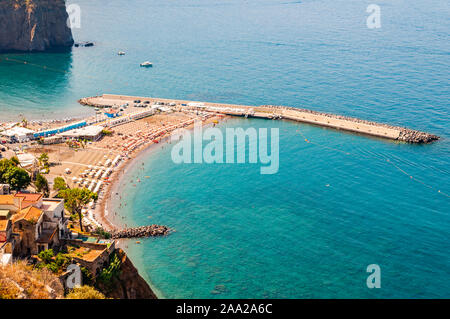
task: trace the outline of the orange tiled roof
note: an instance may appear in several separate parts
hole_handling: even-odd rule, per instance
[[[8,220],[0,220],[0,231],[6,231],[8,227],[8,223],[11,221]]]
[[[14,195],[0,195],[0,205],[14,205]]]
[[[41,210],[32,206],[30,206],[26,208],[21,210],[19,213],[13,216],[14,222],[20,220],[20,219],[24,219],[30,222],[33,221],[37,221],[41,216],[44,212]]]
[[[22,208],[26,208],[38,202],[43,196],[42,194],[36,193],[18,193],[14,196],[23,198],[22,207]]]

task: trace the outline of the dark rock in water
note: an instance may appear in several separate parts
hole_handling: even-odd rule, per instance
[[[0,1],[0,52],[5,51],[24,51],[28,52],[37,51],[44,51],[50,49],[65,47],[70,48],[74,43],[71,30],[67,25],[68,15],[65,4],[65,0],[17,0],[15,1]]]
[[[78,42],[73,45],[76,47],[90,47],[94,46],[94,43],[92,42],[85,41],[87,42]]]

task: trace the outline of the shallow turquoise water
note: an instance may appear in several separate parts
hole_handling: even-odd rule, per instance
[[[295,123],[234,119],[219,126],[280,127],[280,169],[277,175],[259,175],[259,165],[174,165],[170,159],[170,144],[144,158],[145,171],[131,170],[122,192],[128,205],[119,211],[128,225],[162,223],[178,230],[168,238],[148,239],[141,245],[130,244],[129,251],[141,265],[140,270],[165,297],[360,297],[449,297],[450,255],[448,241],[450,231],[449,198],[437,190],[450,194],[449,170],[450,158],[449,130],[450,10],[446,1],[376,1],[382,7],[382,29],[370,30],[365,26],[367,1],[231,1],[183,0],[177,1],[111,0],[106,7],[99,2],[76,0],[82,10],[82,28],[75,31],[76,41],[90,40],[97,43],[94,48],[74,48],[71,53],[11,54],[0,56],[29,61],[39,66],[0,61],[0,110],[2,119],[15,118],[18,111],[36,119],[84,114],[89,110],[76,104],[76,99],[105,92],[249,104],[283,104],[348,115],[430,131],[443,137],[438,143],[424,146],[398,144]],[[380,264],[382,272],[382,289],[369,291],[365,286],[367,264]],[[146,59],[154,62],[154,68],[143,70],[137,65]],[[297,129],[316,144],[306,144]],[[133,186],[138,175],[142,179],[139,188]],[[118,57],[117,50],[126,50],[126,56]]]
[[[449,233],[448,198],[412,180],[386,161],[388,157],[402,168],[424,180],[433,175],[433,184],[449,188],[447,167],[442,163],[430,171],[430,166],[424,164],[434,146],[419,147],[392,143],[289,122],[233,119],[219,125],[219,127],[278,127],[280,131],[280,171],[274,175],[260,175],[258,164],[174,164],[171,160],[171,145],[167,144],[137,162],[126,174],[120,186],[123,207],[118,210],[123,217],[115,219],[128,225],[157,223],[171,226],[177,231],[165,238],[147,239],[140,245],[129,242],[128,249],[155,286],[166,297],[225,298],[343,298],[390,297],[399,298],[446,297],[449,291],[448,275],[449,267],[448,243]],[[382,288],[374,291],[366,287],[366,266],[375,263],[382,268]],[[305,143],[298,130],[310,140],[327,148]]]

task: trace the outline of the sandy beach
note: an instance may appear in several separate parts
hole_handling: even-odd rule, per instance
[[[107,230],[117,229],[123,226],[114,224],[111,217],[113,212],[110,199],[118,192],[115,188],[116,183],[130,165],[134,163],[136,158],[145,151],[167,141],[173,131],[180,128],[191,129],[195,121],[201,121],[205,125],[224,118],[223,115],[208,114],[189,111],[182,112],[174,110],[169,110],[165,112],[158,112],[135,120],[127,121],[111,127],[105,126],[110,133],[97,140],[78,144],[74,146],[66,143],[43,145],[31,142],[16,144],[14,155],[29,154],[37,159],[43,152],[48,154],[50,166],[47,176],[51,188],[55,177],[63,177],[69,187],[85,187],[98,193],[98,200],[89,204],[84,211],[84,224],[93,229],[101,227]],[[122,117],[144,110],[138,107],[130,106]],[[62,123],[58,121],[52,122],[48,125],[54,127]],[[90,125],[105,125],[103,120]],[[32,124],[41,127],[40,123]]]
[[[129,155],[129,158],[121,162],[113,173],[110,178],[110,182],[104,190],[105,197],[98,203],[98,214],[97,214],[99,222],[103,225],[106,230],[123,227],[121,224],[113,221],[113,215],[114,211],[113,204],[114,196],[120,196],[120,192],[118,188],[121,180],[132,167],[142,160],[141,159],[148,156],[148,151],[153,152],[158,150],[158,147],[162,147],[168,143],[170,138],[170,134],[158,140],[159,144],[151,143],[146,143]],[[210,125],[215,121],[223,120],[226,118],[214,116],[209,118],[203,122],[204,126]],[[193,124],[192,124],[184,128],[189,130],[193,129]]]

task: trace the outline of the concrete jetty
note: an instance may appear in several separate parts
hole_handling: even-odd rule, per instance
[[[135,100],[148,101],[151,103],[163,103],[179,110],[212,112],[225,115],[272,119],[283,119],[312,124],[372,136],[411,143],[430,143],[439,139],[439,136],[420,131],[410,129],[403,127],[374,122],[351,117],[319,112],[311,110],[291,107],[270,105],[255,106],[228,104],[193,101],[168,99],[104,94],[100,96],[83,98],[78,102],[84,105],[99,107],[105,107],[118,106],[128,103],[132,106]]]

